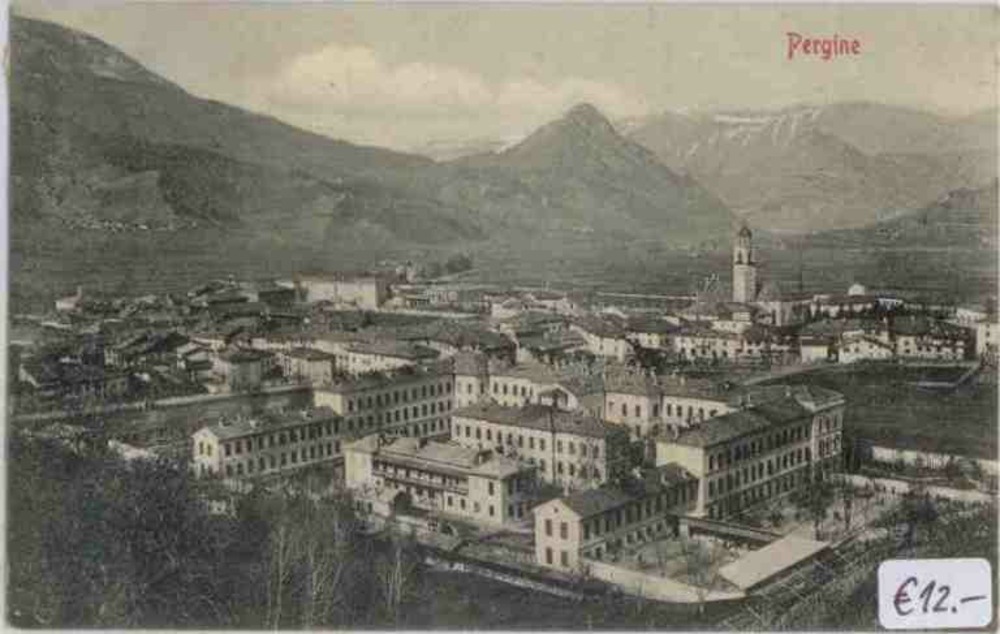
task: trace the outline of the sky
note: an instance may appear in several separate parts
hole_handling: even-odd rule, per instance
[[[106,41],[196,95],[244,107],[329,136],[404,150],[483,140],[513,141],[582,100],[592,103],[615,121],[665,111],[779,107],[860,100],[902,105],[959,117],[997,105],[997,9],[988,6],[926,5],[891,6],[657,5],[396,4],[186,3],[82,3],[78,0],[14,1],[14,13],[74,27]],[[788,59],[788,31],[810,38],[859,39],[860,53],[830,57],[798,54]]]

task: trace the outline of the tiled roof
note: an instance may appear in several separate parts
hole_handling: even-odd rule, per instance
[[[814,386],[801,385],[797,386],[769,386],[775,389],[771,393],[753,390],[749,391],[751,404],[757,398],[764,398],[763,402],[741,410],[715,417],[683,431],[669,442],[689,446],[706,447],[718,444],[771,426],[809,417],[812,412],[843,401],[843,396],[831,390]],[[776,390],[780,390],[786,395],[779,398],[772,398]]]
[[[327,361],[335,359],[335,355],[313,348],[303,347],[305,348],[294,348],[284,354],[290,357],[310,361]]]
[[[453,411],[451,416],[491,422],[498,424],[533,429],[601,438],[605,437],[610,428],[609,424],[580,411],[569,412],[555,409],[548,406],[534,404],[521,407],[507,407],[492,403],[482,403],[472,405]]]
[[[397,341],[385,340],[373,342],[354,342],[349,345],[349,351],[354,353],[383,356],[413,360],[418,360],[438,358],[439,354],[436,350],[423,346]]]
[[[640,477],[631,484],[629,491],[609,486],[577,492],[565,497],[560,500],[583,519],[594,516],[642,499],[659,491],[690,480],[694,477],[679,465],[670,463],[643,471]]]
[[[426,441],[421,439],[408,437],[397,437],[381,439],[376,435],[370,435],[348,446],[351,449],[379,455],[396,462],[419,468],[468,475],[476,475],[495,478],[503,478],[531,468],[514,459],[487,451],[468,448],[453,442]]]
[[[294,413],[283,413],[265,412],[252,417],[242,418],[232,421],[224,420],[201,429],[210,432],[221,440],[226,440],[243,437],[259,433],[266,433],[339,418],[329,407],[321,407]]]

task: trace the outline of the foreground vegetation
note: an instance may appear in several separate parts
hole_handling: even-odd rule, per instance
[[[240,498],[225,512],[212,512],[198,487],[181,468],[165,460],[128,462],[99,451],[74,452],[54,442],[12,436],[9,448],[8,488],[9,622],[20,627],[234,627],[238,628],[383,627],[399,623],[401,606],[413,592],[421,572],[413,546],[402,539],[376,540],[364,534],[346,498],[317,499],[298,488]]]

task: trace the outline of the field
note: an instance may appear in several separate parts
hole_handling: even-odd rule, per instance
[[[831,367],[774,380],[775,383],[808,383],[842,392],[847,400],[845,430],[859,438],[901,448],[913,448],[997,460],[997,381],[995,373],[982,373],[955,389],[947,391],[919,389],[912,382],[938,377],[939,370],[929,375],[922,369],[877,365]]]

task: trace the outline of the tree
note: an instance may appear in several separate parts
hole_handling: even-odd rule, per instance
[[[791,501],[797,508],[805,513],[813,522],[815,540],[820,540],[820,525],[826,517],[827,511],[833,502],[834,496],[834,490],[830,481],[822,477],[822,474],[818,473],[802,484],[791,497]]]
[[[926,530],[929,534],[933,532],[935,522],[939,515],[936,505],[922,485],[917,485],[904,495],[900,503],[900,510],[901,518],[906,527],[906,534],[905,538],[907,547],[912,546],[916,539],[918,529]]]
[[[698,598],[698,614],[704,614],[704,604],[707,597],[716,586],[719,578],[715,568],[724,556],[724,550],[713,542],[706,544],[698,540],[687,539],[681,542],[683,556],[685,561],[685,573]]]
[[[850,483],[846,477],[839,477],[835,482],[835,486],[837,495],[841,500],[843,508],[844,531],[849,531],[851,525],[854,497],[854,490]]]
[[[390,533],[384,550],[377,558],[375,564],[375,572],[378,590],[380,594],[385,615],[393,625],[399,625],[400,608],[405,599],[413,593],[418,572],[414,545],[411,539],[395,533]]]

